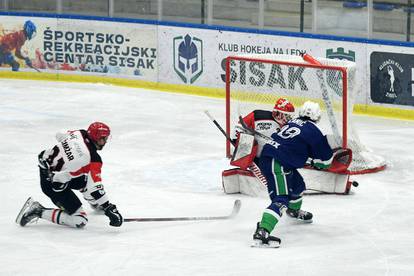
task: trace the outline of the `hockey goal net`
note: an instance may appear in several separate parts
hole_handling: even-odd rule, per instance
[[[272,110],[275,102],[280,97],[284,97],[293,102],[297,110],[307,100],[318,102],[322,111],[322,119],[318,125],[327,136],[332,148],[338,147],[351,148],[353,158],[346,174],[357,174],[373,172],[384,169],[386,165],[384,159],[362,144],[352,122],[353,100],[357,92],[355,80],[356,74],[356,67],[354,62],[343,60],[337,60],[322,58],[314,58],[307,54],[302,57],[286,55],[261,55],[229,56],[226,61],[226,131],[230,134],[234,133],[234,127],[238,121],[239,116],[245,116],[254,109]],[[227,156],[231,156],[231,144],[227,142]]]

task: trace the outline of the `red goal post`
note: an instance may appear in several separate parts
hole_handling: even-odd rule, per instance
[[[356,174],[374,172],[384,169],[386,165],[384,158],[374,153],[362,144],[352,122],[352,115],[354,98],[358,92],[356,83],[356,67],[354,62],[343,60],[336,60],[324,58],[314,58],[307,54],[303,56],[279,55],[251,55],[229,56],[226,60],[226,132],[232,135],[239,116],[245,116],[254,109],[272,110],[275,101],[280,97],[285,97],[294,104],[297,110],[308,99],[319,103],[322,111],[322,119],[319,125],[327,136],[332,147],[352,148],[353,154],[353,159],[347,173]],[[227,157],[231,156],[232,146],[227,141],[226,150]]]

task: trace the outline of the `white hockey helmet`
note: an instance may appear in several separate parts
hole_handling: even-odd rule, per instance
[[[316,123],[319,122],[319,121],[321,117],[321,112],[319,104],[315,102],[310,101],[306,101],[301,107],[299,110],[299,117],[306,117]]]

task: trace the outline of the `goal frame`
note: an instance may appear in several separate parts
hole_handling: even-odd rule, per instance
[[[231,77],[230,64],[231,60],[251,62],[259,62],[271,64],[276,64],[288,66],[298,66],[311,68],[323,70],[324,69],[340,71],[342,72],[342,84],[343,88],[342,95],[344,99],[342,101],[342,108],[343,112],[342,121],[342,147],[347,149],[348,131],[348,73],[346,67],[339,66],[323,65],[319,63],[310,56],[309,60],[303,59],[308,63],[303,63],[291,61],[273,60],[258,58],[254,57],[240,56],[228,56],[226,59],[226,74],[225,78],[226,86],[226,132],[230,134],[231,128],[230,92],[231,88]],[[226,155],[229,159],[231,156],[231,145],[229,141],[226,141]]]

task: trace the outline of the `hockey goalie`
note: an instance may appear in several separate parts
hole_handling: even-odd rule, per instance
[[[278,133],[286,140],[297,135],[295,128],[284,129],[285,124],[294,118],[295,114],[295,108],[287,99],[281,98],[276,101],[273,111],[259,110],[255,110],[240,120],[239,124],[236,127],[235,149],[230,164],[235,167],[222,172],[222,182],[224,191],[229,194],[236,193],[240,193],[255,196],[268,197],[267,182],[257,165],[264,145],[268,143],[276,143],[271,137],[273,133]],[[349,175],[345,173],[352,159],[352,150],[337,148],[333,150],[333,156],[329,163],[329,167],[316,159],[309,158],[304,168],[299,170],[306,183],[306,193],[349,194],[352,182],[349,179]],[[298,117],[306,115],[304,110],[308,110],[316,125],[320,117],[320,109],[311,102],[307,102],[301,108],[302,113]]]

